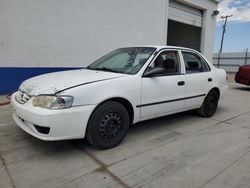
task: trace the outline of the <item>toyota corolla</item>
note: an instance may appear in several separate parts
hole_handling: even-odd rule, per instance
[[[85,138],[95,147],[101,149],[106,149],[111,148],[119,144],[125,137],[130,125],[137,122],[184,111],[196,109],[199,114],[204,117],[211,117],[216,112],[219,100],[225,93],[227,89],[226,74],[224,70],[215,68],[205,57],[198,52],[194,50],[186,48],[166,46],[147,46],[143,47],[136,47],[120,48],[109,53],[85,68],[77,70],[65,71],[41,75],[27,80],[22,83],[17,92],[12,95],[11,101],[13,112],[13,117],[17,125],[30,134],[37,138],[50,141],[72,139]]]

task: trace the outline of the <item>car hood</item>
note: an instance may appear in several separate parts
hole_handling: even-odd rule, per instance
[[[76,70],[64,71],[52,73],[37,76],[24,81],[21,85],[19,89],[20,90],[25,93],[32,96],[34,95],[47,94],[55,94],[63,90],[65,90],[74,87],[80,86],[86,84],[90,84],[95,82],[108,80],[126,76],[125,74],[114,73],[110,72],[99,71],[84,69],[80,69]]]

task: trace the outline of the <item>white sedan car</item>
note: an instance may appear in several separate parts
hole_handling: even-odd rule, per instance
[[[194,50],[186,48],[166,46],[144,46],[142,47],[135,47],[121,48],[111,52],[104,56],[87,67],[82,69],[46,74],[29,79],[23,82],[18,91],[13,94],[11,100],[13,111],[13,117],[17,125],[30,134],[40,139],[49,141],[70,139],[85,138],[95,147],[101,149],[111,148],[119,144],[125,137],[129,127],[131,124],[145,120],[193,109],[196,109],[201,116],[208,117],[212,116],[216,112],[219,98],[223,96],[227,89],[226,74],[224,70],[217,69],[198,52]]]

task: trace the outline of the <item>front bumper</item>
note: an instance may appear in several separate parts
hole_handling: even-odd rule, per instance
[[[17,93],[13,93],[11,100],[11,104],[13,113],[13,118],[17,125],[25,131],[31,135],[42,140],[52,141],[57,140],[64,140],[69,139],[84,138],[88,120],[92,112],[96,106],[95,105],[91,105],[72,107],[68,109],[52,110],[33,106],[32,103],[33,98],[32,98],[24,104],[19,103],[14,99]],[[44,128],[50,131],[48,133],[44,133],[43,128]]]

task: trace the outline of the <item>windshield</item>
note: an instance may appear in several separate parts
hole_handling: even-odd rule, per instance
[[[142,67],[153,53],[155,52],[156,48],[146,47],[134,47],[130,48],[124,48],[118,49],[109,53],[93,63],[89,66],[86,68],[94,70],[99,70],[113,72],[129,74],[136,74]]]

